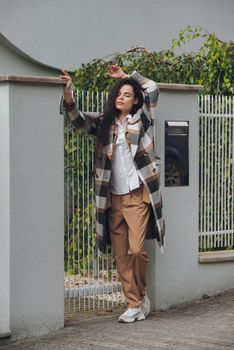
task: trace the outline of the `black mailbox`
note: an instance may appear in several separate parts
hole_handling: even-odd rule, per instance
[[[166,121],[165,124],[165,182],[165,186],[185,186],[189,184],[189,149],[188,145],[189,141],[189,121]]]

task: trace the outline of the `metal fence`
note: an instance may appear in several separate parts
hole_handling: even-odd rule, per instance
[[[94,149],[95,139],[83,132],[74,129],[69,121],[65,119],[64,124],[65,150],[65,303],[66,311],[87,310],[114,307],[123,303],[123,299],[121,287],[112,254],[110,248],[106,257],[100,257],[96,246],[95,225],[95,201],[93,171],[94,165]],[[103,105],[106,99],[106,94],[102,93],[86,93],[82,92],[77,94],[77,104],[79,109],[83,111],[98,112],[103,109]]]
[[[234,97],[214,96],[199,96],[200,118],[200,143],[199,147],[200,157],[200,187],[199,191],[200,197],[199,220],[199,251],[230,249],[234,249],[234,153]]]

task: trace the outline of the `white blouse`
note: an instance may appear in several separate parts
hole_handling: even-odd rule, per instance
[[[129,145],[127,142],[125,134],[128,120],[128,118],[133,117],[129,114],[121,123],[116,117],[116,123],[118,126],[118,132],[116,142],[115,149],[112,161],[111,177],[110,184],[110,192],[117,195],[122,195],[128,193],[133,190],[139,187],[141,183],[141,181],[138,175],[133,159]]]

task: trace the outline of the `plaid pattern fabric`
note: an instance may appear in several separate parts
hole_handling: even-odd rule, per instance
[[[148,192],[151,204],[151,210],[146,239],[157,239],[159,247],[163,248],[164,244],[165,227],[162,212],[162,199],[160,189],[159,173],[157,165],[159,159],[156,155],[154,148],[153,131],[153,120],[156,118],[155,113],[159,91],[156,83],[142,76],[136,71],[130,76],[141,84],[144,91],[144,105],[132,118],[128,120],[127,133],[127,138],[138,174]],[[115,125],[113,125],[110,131],[109,140],[109,144],[101,149],[97,148],[96,157],[95,183],[96,205],[97,214],[96,229],[97,237],[99,241],[99,249],[104,253],[107,245],[111,244],[110,239],[108,223],[108,209],[106,205],[111,175],[111,161],[113,156],[115,135],[116,133]],[[66,114],[76,128],[82,128],[88,132],[95,135],[97,129],[101,123],[101,115],[97,113],[82,113],[76,109],[75,104],[69,107],[64,104]]]

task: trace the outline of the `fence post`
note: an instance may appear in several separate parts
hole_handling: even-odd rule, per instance
[[[59,101],[62,89],[62,81],[57,78],[21,76],[0,76],[0,214],[1,229],[0,234],[0,336],[12,334],[11,340],[32,336],[38,336],[64,326],[64,286],[63,282],[64,268],[63,242],[64,238],[64,199],[63,119],[59,114]]]
[[[166,308],[171,305],[190,300],[197,295],[197,289],[191,282],[192,279],[196,280],[198,276],[197,272],[198,264],[197,260],[198,256],[198,214],[199,180],[199,152],[198,148],[199,132],[198,90],[202,87],[197,85],[173,84],[159,84],[160,94],[155,129],[156,127],[156,145],[157,151],[161,158],[162,162],[159,166],[163,203],[163,211],[165,219],[166,229],[166,243],[163,255],[151,242],[147,242],[150,257],[150,261],[148,275],[148,293],[150,294],[152,305],[152,309]],[[182,185],[169,187],[165,187],[165,176],[166,154],[172,153],[176,158],[176,154],[185,149],[183,143],[176,149],[173,150],[173,144],[166,144],[167,137],[165,133],[168,124],[175,125],[183,125],[187,122],[189,126],[188,144],[189,162],[189,173],[186,179],[186,185]],[[177,156],[178,168],[180,169],[180,162],[182,157]],[[179,140],[178,136],[175,132],[174,140]]]
[[[149,289],[155,291],[152,303],[154,308],[165,308],[198,298],[205,294],[210,295],[215,294],[219,291],[234,287],[233,253],[226,255],[226,259],[221,256],[215,259],[207,260],[201,265],[198,251],[199,225],[199,174],[209,182],[209,175],[207,171],[202,172],[199,163],[199,114],[198,91],[202,86],[178,84],[158,84],[161,91],[158,110],[156,130],[156,143],[158,152],[162,159],[162,164],[160,168],[165,220],[166,224],[166,245],[164,255],[160,255],[160,250],[151,248],[153,265],[149,271]],[[189,128],[188,138],[189,174],[187,180],[188,185],[171,187],[165,187],[165,155],[173,145],[167,143],[168,137],[165,136],[166,125],[178,125],[178,121],[181,125],[187,121]],[[219,140],[227,135],[226,127],[222,132],[219,127],[217,131],[218,145],[214,142],[211,147],[219,147]],[[209,165],[211,154],[211,148],[206,146],[205,153]],[[224,149],[222,149],[223,154],[218,158],[220,166],[224,169]],[[208,135],[210,129],[209,124],[205,129],[205,140],[209,140]],[[226,218],[225,205],[220,214],[220,218]],[[205,102],[209,112],[211,106],[209,97]],[[226,179],[223,178],[221,193],[224,192]],[[179,137],[177,128],[173,135],[174,140]],[[209,197],[212,192],[208,184],[207,189]],[[227,116],[227,111],[221,109],[222,113]],[[210,200],[206,200],[205,205],[210,205]],[[224,260],[225,264],[220,263]]]

